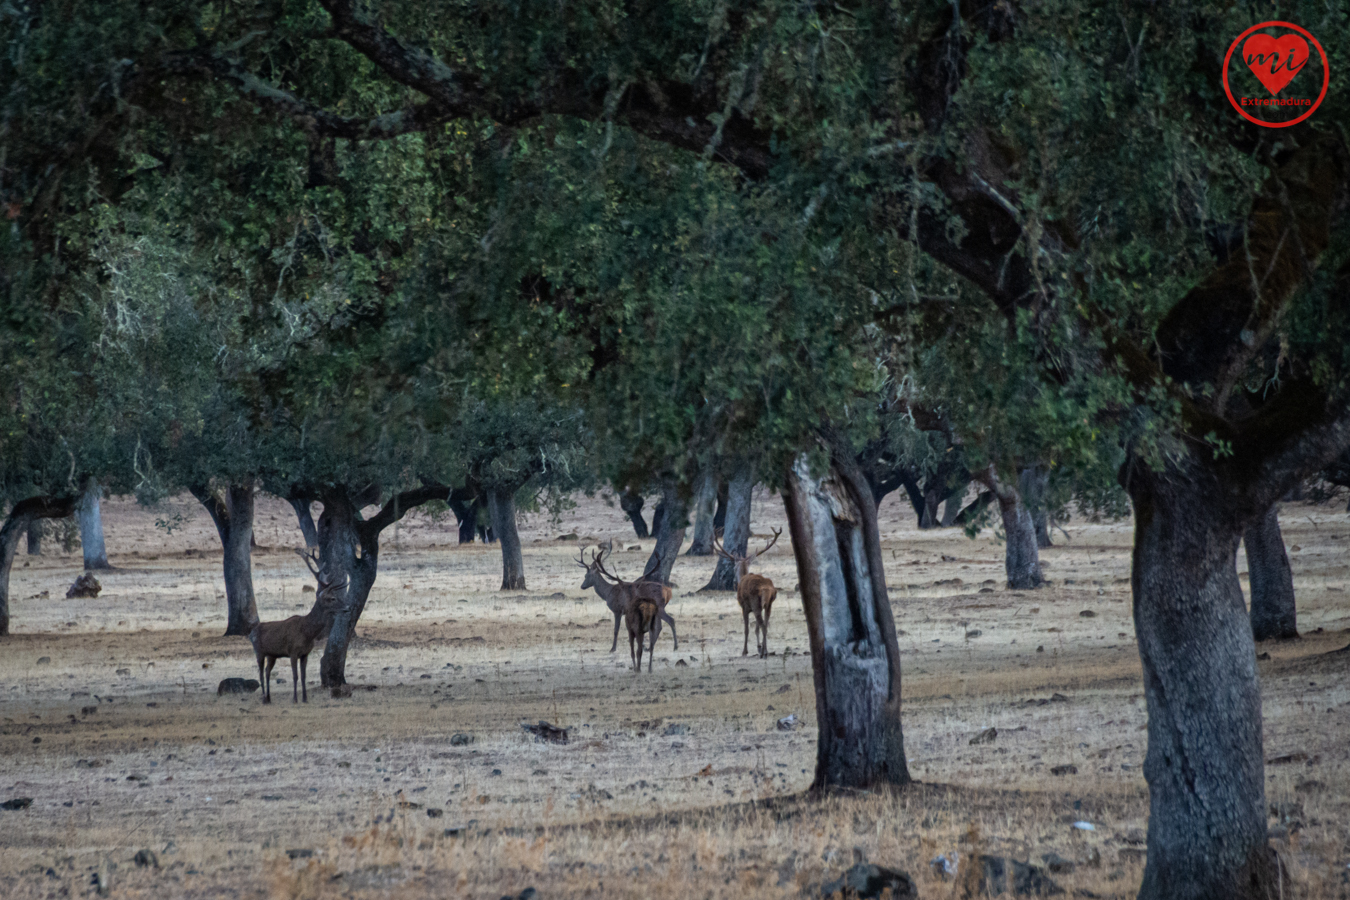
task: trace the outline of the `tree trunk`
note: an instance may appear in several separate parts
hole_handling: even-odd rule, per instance
[[[508,487],[488,487],[487,492],[489,513],[493,529],[501,546],[503,562],[503,575],[501,590],[526,590],[521,544],[516,525],[516,508],[514,500],[514,490]]]
[[[108,561],[101,518],[100,502],[101,488],[95,479],[90,478],[77,510],[85,570],[106,570],[112,568]]]
[[[1152,473],[1143,463],[1132,466],[1127,482],[1134,506],[1136,525],[1132,576],[1134,620],[1143,668],[1148,718],[1148,749],[1143,771],[1151,790],[1147,859],[1140,900],[1199,900],[1203,898],[1262,898],[1280,896],[1273,853],[1267,845],[1261,707],[1252,634],[1236,571],[1235,554],[1242,527],[1218,506],[1224,489],[1192,460],[1189,472]]]
[[[811,473],[805,454],[788,471],[784,496],[811,649],[818,725],[817,765],[812,790],[834,787],[868,788],[883,784],[902,785],[910,781],[905,758],[901,722],[899,649],[885,584],[875,506],[869,485],[849,454],[836,452],[832,469],[822,477]]]
[[[939,516],[938,509],[941,502],[941,490],[935,487],[931,487],[923,492],[923,509],[920,516],[919,529],[924,530],[939,527]]]
[[[1044,583],[1044,578],[1040,567],[1034,522],[1019,493],[1014,486],[999,479],[992,463],[979,477],[980,481],[988,486],[999,505],[1006,536],[1005,559],[1005,569],[1008,587],[1012,589],[1033,589]]]
[[[28,555],[41,555],[41,542],[43,535],[43,524],[41,520],[34,519],[30,521],[26,531],[27,541],[26,551]]]
[[[317,530],[312,515],[310,498],[303,499],[291,498],[287,501],[291,504],[297,516],[298,523],[304,540],[306,548],[318,547],[319,543]]]
[[[661,512],[659,526],[653,531],[655,545],[644,570],[643,578],[669,585],[671,572],[683,541],[687,526],[686,502],[680,498],[675,485],[669,485],[665,488],[659,508]]]
[[[940,523],[941,527],[952,527],[956,525],[960,514],[965,493],[965,488],[963,487],[948,496],[944,504]]]
[[[223,549],[223,569],[227,606],[227,626],[224,636],[248,635],[259,620],[251,577],[251,554],[253,527],[254,493],[251,481],[241,484],[232,484],[225,489],[223,497],[205,486],[190,486],[189,490],[204,506],[216,526]]]
[[[1273,505],[1262,518],[1248,527],[1243,535],[1247,556],[1251,602],[1250,609],[1250,621],[1255,641],[1297,638],[1296,608],[1291,569],[1278,523],[1278,505]]]
[[[325,493],[322,499],[323,510],[319,518],[317,530],[319,542],[320,570],[328,577],[346,578],[345,595],[339,603],[330,627],[319,669],[321,685],[330,688],[345,684],[345,663],[348,650],[376,577],[378,566],[378,533],[366,540],[359,512],[341,488]]]
[[[726,524],[723,531],[722,545],[728,553],[741,556],[746,556],[750,530],[752,495],[755,481],[753,468],[742,463],[737,468],[729,482],[729,487]],[[735,563],[719,555],[711,580],[701,589],[705,591],[736,591],[738,582]]]
[[[50,518],[63,518],[72,514],[76,505],[75,498],[54,498],[45,496],[25,499],[16,503],[0,528],[0,637],[10,634],[9,589],[9,580],[11,568],[21,535],[27,534],[30,523],[37,519]]]
[[[715,468],[709,465],[700,475],[694,498],[694,531],[690,547],[686,553],[687,556],[710,556],[714,554],[713,541],[716,529],[714,522],[716,511],[719,478]]]
[[[649,536],[647,525],[641,513],[644,502],[644,498],[630,487],[621,494],[619,499],[621,508],[628,516],[633,524],[635,532],[638,538],[644,539]]]
[[[714,533],[720,533],[724,530],[729,493],[729,483],[719,478],[717,490],[717,504],[713,519]]]
[[[1046,497],[1049,475],[1048,469],[1040,466],[1024,468],[1019,475],[1019,489],[1024,503],[1031,515],[1038,549],[1044,549],[1053,546],[1048,528],[1048,510],[1046,504]]]

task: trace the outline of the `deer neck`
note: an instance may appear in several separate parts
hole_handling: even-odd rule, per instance
[[[735,569],[737,581],[743,580],[749,573],[749,569],[750,561],[748,560],[737,560]]]
[[[307,638],[316,639],[330,628],[333,611],[316,604],[304,618],[302,624],[302,631]]]
[[[607,605],[613,606],[615,602],[621,598],[622,591],[619,585],[609,582],[602,578],[597,578],[594,587],[598,595],[606,601]]]

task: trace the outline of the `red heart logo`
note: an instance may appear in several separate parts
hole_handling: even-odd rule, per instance
[[[1272,95],[1276,95],[1293,80],[1309,59],[1309,48],[1306,40],[1295,34],[1287,34],[1277,39],[1259,32],[1247,40],[1243,48],[1243,58],[1251,70]]]

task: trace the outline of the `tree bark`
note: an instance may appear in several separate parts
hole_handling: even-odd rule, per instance
[[[223,569],[227,606],[227,626],[224,636],[248,635],[259,620],[251,577],[251,553],[253,530],[254,490],[252,480],[227,486],[222,496],[204,486],[189,487],[190,491],[204,506],[216,526],[223,549]]]
[[[311,499],[290,498],[288,501],[293,508],[297,516],[298,524],[307,548],[313,548],[319,546],[317,529],[311,511]]]
[[[944,503],[940,527],[952,527],[957,524],[965,491],[964,486],[948,496]]]
[[[621,508],[633,523],[634,529],[638,538],[644,539],[649,536],[648,526],[642,516],[641,511],[645,501],[642,496],[631,488],[627,488],[620,496],[619,500]]]
[[[726,524],[723,531],[722,545],[727,552],[735,555],[746,556],[749,539],[752,495],[755,482],[754,472],[751,466],[742,463],[738,465],[729,482]],[[738,583],[735,563],[719,555],[712,578],[701,590],[706,591],[736,591]]]
[[[1005,557],[1005,569],[1008,587],[1012,589],[1033,589],[1044,583],[1044,578],[1040,567],[1034,522],[1019,493],[1014,486],[1001,480],[992,464],[977,477],[989,488],[999,505],[1006,536]]]
[[[76,498],[59,498],[40,496],[23,500],[16,503],[0,528],[0,637],[10,634],[9,581],[12,564],[21,536],[27,533],[30,523],[37,519],[54,518],[64,518],[75,512]]]
[[[1248,527],[1243,535],[1247,556],[1251,602],[1250,607],[1250,620],[1253,636],[1256,641],[1275,639],[1290,639],[1299,637],[1297,628],[1295,599],[1291,570],[1278,522],[1278,505],[1273,505],[1262,518]]]
[[[1278,896],[1276,868],[1267,842],[1260,698],[1252,633],[1237,576],[1235,554],[1242,530],[1236,519],[1218,505],[1224,492],[1218,478],[1186,478],[1201,468],[1191,460],[1191,473],[1152,473],[1145,464],[1133,465],[1129,485],[1136,521],[1132,578],[1134,618],[1143,669],[1148,718],[1148,747],[1144,770],[1151,796],[1147,859],[1139,898],[1261,898]]]
[[[345,665],[347,653],[358,622],[366,604],[378,570],[378,535],[367,542],[360,514],[344,489],[337,488],[325,492],[322,498],[323,508],[317,524],[321,571],[328,577],[346,578],[345,595],[341,597],[331,623],[319,669],[321,685],[330,688],[345,684]]]
[[[39,520],[35,519],[30,521],[26,531],[26,549],[27,555],[41,555],[41,542],[43,535],[43,523]]]
[[[501,590],[526,590],[521,544],[516,525],[516,508],[514,500],[514,489],[507,487],[488,487],[487,492],[489,513],[493,529],[501,546],[503,565],[503,575]]]
[[[107,558],[100,508],[101,487],[95,479],[89,478],[77,511],[85,570],[106,570],[112,568]]]
[[[685,502],[678,494],[677,488],[673,485],[666,485],[659,508],[661,513],[658,526],[654,530],[655,545],[644,570],[643,578],[657,581],[665,585],[670,585],[670,574],[684,539],[687,527],[687,518]]]
[[[812,789],[818,791],[832,787],[868,788],[883,784],[902,785],[910,781],[904,751],[901,718],[899,649],[884,580],[876,510],[869,485],[856,465],[843,453],[834,453],[832,469],[822,477],[812,473],[804,455],[788,470],[784,495],[811,648],[818,724],[817,764]]]
[[[716,530],[714,519],[716,511],[719,478],[715,468],[709,465],[700,475],[694,498],[694,530],[690,547],[686,553],[687,556],[710,556],[714,554],[713,542]]]
[[[729,483],[719,478],[717,490],[717,502],[713,520],[714,533],[720,533],[724,530],[729,493]]]
[[[1049,475],[1048,469],[1042,466],[1026,467],[1019,474],[1019,489],[1024,503],[1031,515],[1038,549],[1053,547],[1049,530],[1046,497]]]

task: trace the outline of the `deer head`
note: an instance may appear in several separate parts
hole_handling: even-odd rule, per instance
[[[757,552],[747,556],[741,556],[727,551],[718,539],[714,536],[713,545],[715,550],[718,555],[732,562],[735,566],[738,581],[747,574],[751,563],[770,549],[776,542],[781,535],[782,528],[775,528],[773,532],[773,537],[766,546]]]

